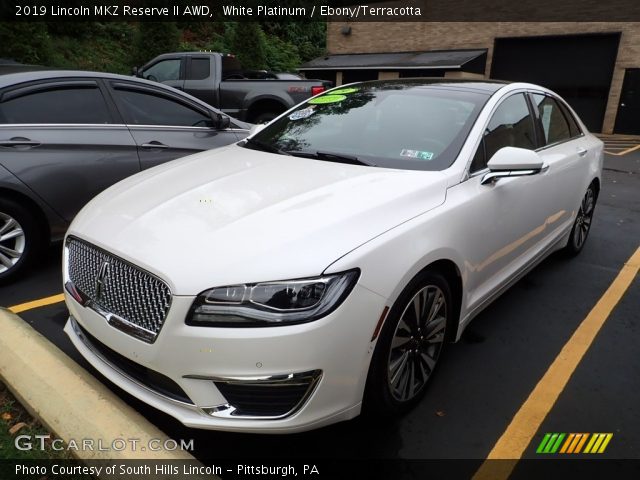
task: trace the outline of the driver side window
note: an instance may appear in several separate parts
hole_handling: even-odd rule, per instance
[[[489,160],[499,149],[509,146],[535,150],[534,122],[525,97],[522,92],[509,97],[501,103],[493,114],[472,162],[470,170],[471,173],[485,169]]]
[[[181,59],[168,59],[160,61],[144,71],[143,74],[143,78],[162,83],[166,81],[179,80],[180,74],[180,69]]]

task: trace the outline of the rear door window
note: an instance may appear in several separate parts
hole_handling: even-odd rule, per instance
[[[163,60],[156,63],[147,69],[143,71],[143,77],[153,81],[162,82],[176,80],[180,80],[180,73],[181,59],[166,59],[168,60]]]
[[[193,57],[190,62],[188,70],[186,80],[202,80],[208,78],[210,75],[210,58],[203,58]]]
[[[570,133],[572,138],[582,135],[582,132],[579,126],[577,121],[574,116],[566,105],[559,101],[557,102],[562,110],[565,115],[565,117],[569,124]]]
[[[549,96],[540,94],[532,94],[534,104],[537,108],[539,113],[539,118],[542,126],[544,145],[548,145],[558,143],[570,139],[572,136],[570,125],[558,103],[555,99]]]
[[[5,93],[0,101],[0,123],[7,124],[106,124],[111,122],[111,117],[105,100],[100,90],[95,82],[79,82],[75,86],[71,84],[61,84],[56,82],[55,84],[34,85]]]

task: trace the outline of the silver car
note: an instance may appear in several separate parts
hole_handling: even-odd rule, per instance
[[[27,71],[19,73],[0,73],[0,282],[7,281],[23,271],[49,241],[60,240],[75,215],[91,198],[118,181],[140,171],[179,157],[236,142],[248,134],[249,124],[231,118],[198,99],[172,88],[154,82],[113,74],[79,71]]]

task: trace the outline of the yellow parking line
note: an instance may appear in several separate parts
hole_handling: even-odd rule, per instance
[[[609,148],[616,148],[614,147],[609,147],[605,148],[604,152],[608,154],[618,156],[622,156],[629,153],[637,150],[640,149],[640,145],[635,145],[635,146],[628,148],[625,149],[619,152],[612,152],[606,149]]]
[[[521,457],[568,382],[573,373],[611,313],[632,283],[640,268],[640,246],[625,264],[607,290],[576,330],[523,404],[474,476],[472,480],[505,480],[509,478],[517,462]],[[511,459],[511,462],[491,462],[498,459]]]
[[[40,307],[57,303],[64,301],[64,294],[59,294],[51,296],[47,297],[24,303],[10,307],[9,306],[9,310],[14,313],[18,313],[33,309]]]
[[[620,153],[622,155],[629,153],[636,150],[640,149],[640,145],[636,145],[636,146],[629,148]]]

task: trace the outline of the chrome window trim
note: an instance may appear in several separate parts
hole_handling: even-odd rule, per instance
[[[71,127],[80,128],[127,128],[127,125],[123,124],[108,123],[102,124],[69,123],[26,123],[18,124],[0,123],[0,128],[14,128],[18,127],[23,128],[27,127],[40,128],[58,128],[63,127],[67,128]]]
[[[141,129],[174,129],[185,130],[208,131],[228,131],[228,129],[222,130],[217,129],[213,127],[186,126],[174,125],[159,125],[137,124],[128,124],[126,125],[130,130]]]
[[[167,125],[158,125],[116,124],[112,123],[106,124],[96,124],[62,123],[58,124],[27,123],[23,124],[0,124],[0,128],[26,128],[28,127],[37,128],[102,128],[119,129],[123,128],[130,129],[142,128],[149,129],[174,129],[187,130],[206,131],[229,132],[247,132],[250,130],[240,128],[216,129],[212,127],[179,126]]]

